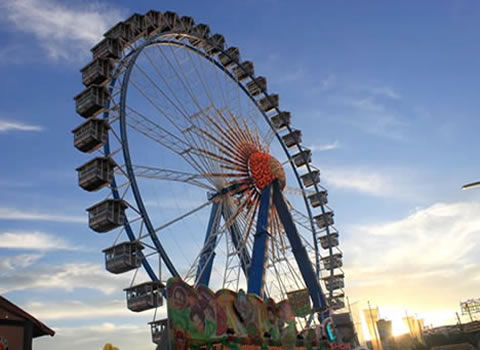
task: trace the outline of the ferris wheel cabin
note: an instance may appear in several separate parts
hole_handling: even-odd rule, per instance
[[[87,87],[91,85],[103,85],[108,82],[113,69],[113,65],[110,59],[103,58],[97,58],[81,69],[82,79],[82,83]]]
[[[266,96],[258,101],[262,110],[267,113],[271,111],[279,106],[279,95],[277,94],[271,94],[273,95]]]
[[[331,301],[331,304],[330,304],[333,310],[337,310],[341,309],[345,307],[345,297],[344,293],[339,294],[335,295],[334,296]]]
[[[307,149],[308,148],[303,148],[303,150],[296,154],[292,156],[293,161],[296,166],[299,167],[300,167],[309,163],[311,163],[312,157],[311,150]]]
[[[321,245],[323,249],[328,249],[331,245],[331,247],[335,247],[339,245],[339,236],[338,232],[333,232],[335,233],[330,233],[327,235],[320,236],[319,239]]]
[[[124,224],[125,220],[125,209],[129,206],[127,206],[126,202],[120,199],[107,199],[87,209],[89,216],[89,227],[96,232],[101,233],[107,232]]]
[[[311,194],[307,197],[309,200],[313,208],[315,208],[321,205],[326,205],[328,202],[328,195],[327,191],[319,191],[321,192],[316,192]]]
[[[213,35],[209,38],[208,43],[205,47],[205,50],[207,54],[212,55],[216,55],[222,50],[224,50],[225,46],[225,39],[223,35],[217,33]]]
[[[124,23],[129,27],[131,39],[129,39],[133,41],[136,40],[142,36],[143,36],[145,28],[144,17],[144,16],[137,13],[135,13],[127,19]]]
[[[329,270],[342,267],[343,266],[342,255],[341,253],[335,253],[333,255],[321,258],[322,261],[325,269]]]
[[[253,62],[249,61],[244,61],[233,68],[233,73],[235,77],[238,81],[242,81],[248,78],[250,74],[251,75],[254,75],[254,67]]]
[[[74,99],[76,103],[76,112],[80,115],[86,118],[94,117],[99,113],[106,110],[109,98],[109,94],[106,88],[98,85],[91,85],[75,97]]]
[[[113,246],[109,248],[104,249],[106,270],[114,274],[118,274],[130,271],[140,267],[143,257],[141,253],[144,247],[139,241],[126,241]]]
[[[107,37],[101,41],[95,46],[91,50],[94,59],[101,58],[110,58],[116,60],[120,59],[122,52],[122,46],[119,39],[113,39]]]
[[[273,126],[276,130],[280,130],[283,128],[290,126],[291,115],[290,112],[287,112],[283,111],[278,114],[274,116],[271,118],[271,122]]]
[[[309,172],[300,176],[305,187],[307,187],[307,188],[319,183],[320,181],[320,171],[316,169],[314,170],[312,170]]]
[[[332,276],[333,277],[328,276],[321,279],[325,282],[325,285],[328,290],[333,289],[331,290],[336,290],[341,289],[345,287],[344,279],[344,275],[343,274],[340,274]]]
[[[105,33],[103,37],[109,38],[113,40],[117,40],[123,43],[122,47],[127,45],[132,39],[131,33],[130,30],[129,25],[124,22],[119,22]]]
[[[327,226],[335,224],[333,219],[334,213],[330,211],[331,212],[327,212],[324,214],[320,214],[314,217],[318,227],[321,229]]]
[[[152,342],[160,346],[159,349],[164,349],[168,348],[168,319],[160,319],[162,320],[157,320],[149,323],[151,327]]]
[[[300,144],[302,141],[302,132],[299,130],[292,130],[291,132],[281,137],[286,147],[290,148]]]
[[[204,44],[204,40],[208,39],[210,32],[210,28],[208,25],[204,24],[198,24],[191,31],[193,35],[199,38],[200,39],[195,39],[193,38],[189,39],[189,43],[194,46],[199,47]]]
[[[98,119],[92,118],[87,121],[76,128],[72,132],[74,135],[74,147],[83,152],[90,153],[96,150],[101,147],[107,142],[108,136],[109,124],[103,119]]]
[[[83,165],[77,168],[79,185],[82,188],[87,191],[96,191],[106,186],[111,184],[113,180],[114,169],[116,164],[110,157],[96,157]]]
[[[234,64],[238,63],[240,60],[240,52],[238,48],[236,47],[230,47],[224,52],[226,53],[221,53],[218,57],[219,60],[224,67],[227,68]]]
[[[153,281],[149,282],[146,282],[123,290],[126,291],[127,305],[128,309],[135,312],[139,312],[163,306],[163,293],[166,287],[159,281]]]
[[[252,96],[256,96],[263,92],[267,92],[267,82],[265,77],[256,77],[251,81],[246,84],[247,89]]]

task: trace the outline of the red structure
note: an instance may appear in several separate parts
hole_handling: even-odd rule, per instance
[[[0,296],[0,349],[11,350],[32,350],[32,339],[35,338],[46,335],[54,336],[55,332],[37,319],[3,297]]]

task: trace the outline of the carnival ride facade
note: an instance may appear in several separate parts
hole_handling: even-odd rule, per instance
[[[312,151],[302,144],[302,131],[292,128],[290,113],[279,108],[279,95],[267,92],[267,79],[255,75],[253,62],[241,60],[239,48],[228,46],[222,34],[211,34],[209,26],[195,23],[191,17],[180,17],[173,12],[150,11],[144,15],[136,14],[112,27],[92,50],[93,60],[81,70],[84,89],[75,99],[77,113],[87,120],[73,130],[75,148],[86,153],[96,153],[95,157],[78,168],[79,186],[92,193],[107,187],[110,191],[88,210],[90,228],[99,233],[117,231],[112,245],[104,250],[106,269],[115,274],[133,271],[132,284],[126,287],[127,307],[136,312],[160,308],[166,295],[166,279],[173,277],[193,287],[206,286],[213,290],[226,289],[237,292],[244,290],[265,300],[306,299],[306,311],[295,312],[297,326],[303,329],[325,321],[331,313],[345,307],[344,278],[338,232],[334,226],[333,211],[327,206],[327,191],[320,183],[320,172],[312,163]],[[153,342],[163,345],[168,332],[168,320],[158,320],[155,315],[151,325]]]

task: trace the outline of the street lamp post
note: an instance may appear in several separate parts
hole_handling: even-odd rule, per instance
[[[475,182],[463,185],[462,188],[462,190],[465,190],[477,187],[480,187],[480,181],[477,181]]]

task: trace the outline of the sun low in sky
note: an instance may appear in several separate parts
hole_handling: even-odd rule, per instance
[[[55,338],[35,340],[36,350],[99,349],[109,341],[121,349],[154,349],[147,324],[153,314],[133,314],[126,309],[123,288],[131,283],[129,276],[107,274],[101,250],[112,244],[112,236],[95,234],[88,227],[85,209],[93,205],[91,195],[78,188],[76,168],[85,162],[84,155],[74,149],[71,131],[82,121],[75,113],[73,97],[82,90],[79,70],[91,60],[90,50],[110,27],[135,12],[172,10],[210,25],[212,31],[224,34],[229,44],[241,48],[242,57],[254,61],[256,74],[268,77],[269,90],[282,95],[281,105],[292,113],[292,124],[303,131],[303,143],[313,150],[313,162],[321,171],[321,182],[329,191],[329,203],[335,210],[335,225],[339,230],[344,263],[346,291],[351,303],[378,305],[381,317],[393,320],[394,334],[406,333],[402,320],[406,311],[432,326],[455,323],[460,301],[479,297],[480,283],[478,240],[480,236],[480,190],[460,191],[461,185],[480,179],[478,159],[480,121],[479,106],[480,3],[441,1],[364,2],[212,1],[207,3],[190,1],[118,1],[0,0],[0,73],[2,77],[0,109],[0,293],[56,330]],[[161,198],[155,198],[159,211],[191,203],[190,198]],[[188,230],[178,235],[179,241],[188,242]]]

